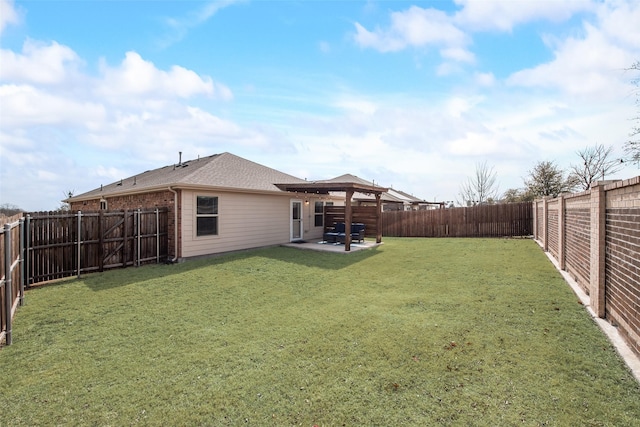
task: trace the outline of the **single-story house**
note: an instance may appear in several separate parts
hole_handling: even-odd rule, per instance
[[[329,181],[310,182],[226,152],[154,169],[92,190],[65,200],[73,211],[124,210],[164,207],[168,209],[168,244],[170,256],[173,260],[273,245],[305,239],[321,239],[325,228],[323,214],[325,205],[346,206],[346,222],[351,223],[351,198],[356,191],[371,194],[378,198],[387,189],[379,186],[351,182]],[[344,250],[350,248],[348,240]]]

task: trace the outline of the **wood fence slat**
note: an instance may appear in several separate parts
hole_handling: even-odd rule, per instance
[[[28,285],[84,273],[159,261],[167,258],[168,244],[168,213],[167,209],[158,209],[158,221],[156,221],[156,209],[145,211],[117,211],[82,212],[80,225],[78,229],[78,213],[41,212],[30,214],[27,248]],[[77,269],[78,254],[81,258],[80,273]],[[140,238],[140,251],[138,254],[137,239]],[[140,232],[138,237],[137,223],[140,222]],[[158,257],[158,246],[161,250]]]
[[[488,205],[469,207],[418,211],[386,211],[382,212],[383,235],[397,237],[490,237],[523,236],[531,235],[533,228],[532,203],[520,203],[518,204],[510,204]]]

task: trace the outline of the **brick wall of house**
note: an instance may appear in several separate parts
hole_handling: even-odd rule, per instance
[[[547,212],[547,223],[538,227],[557,227],[564,230],[564,239],[557,254],[548,251],[557,260],[562,259],[564,264],[558,261],[564,268],[589,295],[591,307],[598,316],[605,318],[615,326],[633,351],[640,355],[640,176],[629,180],[606,183],[601,183],[586,192],[564,197],[562,201],[565,207],[559,216],[557,224],[553,224],[554,218]],[[554,243],[544,241],[545,233],[535,233],[541,246],[548,247]],[[533,202],[537,213],[540,207],[553,201],[545,200]],[[549,240],[549,232],[545,236]]]
[[[100,204],[101,200],[106,200],[108,210],[123,210],[150,209],[158,207],[164,207],[168,208],[168,251],[170,258],[176,257],[175,226],[174,194],[170,191],[165,190],[156,192],[136,194],[121,196],[107,197],[85,201],[71,203],[71,211],[96,211],[100,210]],[[180,229],[180,218],[178,218],[178,243],[181,238]],[[178,212],[180,209],[180,190],[177,190],[178,194]],[[181,256],[178,252],[177,257]],[[179,251],[180,245],[177,245]]]

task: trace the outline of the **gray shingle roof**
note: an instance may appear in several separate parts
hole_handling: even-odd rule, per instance
[[[196,186],[261,192],[283,192],[273,183],[293,183],[306,182],[304,180],[226,152],[193,160],[189,160],[177,165],[171,165],[144,172],[73,197],[67,201],[85,200],[99,197],[150,191],[171,186],[176,188]]]

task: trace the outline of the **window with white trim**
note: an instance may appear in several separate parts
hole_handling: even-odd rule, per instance
[[[330,202],[316,201],[314,207],[314,225],[317,227],[322,227],[324,224],[324,206],[333,206],[333,202]]]
[[[218,197],[204,196],[197,196],[196,223],[196,236],[203,236],[218,235]]]

